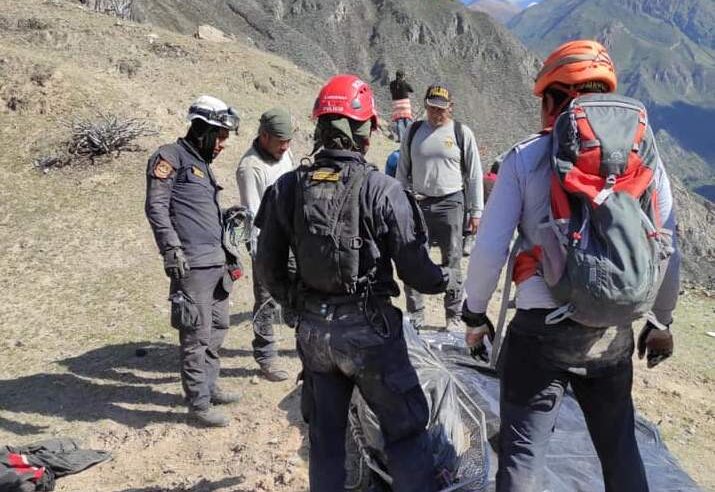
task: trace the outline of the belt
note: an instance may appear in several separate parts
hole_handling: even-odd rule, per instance
[[[337,316],[361,313],[365,310],[366,299],[362,298],[346,300],[345,302],[339,302],[323,299],[312,299],[308,298],[303,301],[303,311],[323,317],[327,319],[331,319]],[[375,297],[367,302],[368,309],[372,306],[378,305],[383,306],[391,305],[389,298],[383,297]]]
[[[449,198],[459,193],[463,193],[463,190],[459,190],[454,192],[439,196],[430,196],[418,193],[414,193],[415,199],[419,202],[426,200],[439,200]]]

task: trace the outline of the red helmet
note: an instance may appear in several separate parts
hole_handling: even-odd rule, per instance
[[[330,78],[322,88],[315,102],[313,110],[313,117],[318,118],[324,115],[341,115],[357,121],[364,121],[371,120],[373,130],[378,127],[377,114],[373,94],[371,87],[357,76],[346,74],[341,74]]]

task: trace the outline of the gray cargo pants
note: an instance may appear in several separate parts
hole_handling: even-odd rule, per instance
[[[172,326],[179,330],[180,345],[181,377],[186,401],[190,407],[199,410],[206,410],[210,405],[211,393],[214,391],[220,370],[219,350],[225,338],[229,324],[229,293],[231,281],[224,282],[225,265],[212,267],[191,269],[184,279],[171,281],[170,291],[172,302],[171,310]]]
[[[254,360],[260,364],[264,363],[277,356],[277,346],[274,326],[278,312],[278,305],[269,292],[258,276],[256,266],[254,260],[252,271],[254,301],[253,312],[253,322],[254,338],[252,342]]]
[[[462,297],[462,278],[460,262],[461,262],[463,247],[464,193],[460,191],[443,197],[426,197],[418,202],[426,221],[430,246],[439,246],[441,254],[441,265],[453,269],[458,278],[458,288],[446,292],[444,296],[444,305],[446,317],[449,318],[461,316]],[[424,318],[424,304],[423,295],[405,284],[406,307],[411,318],[418,317]]]

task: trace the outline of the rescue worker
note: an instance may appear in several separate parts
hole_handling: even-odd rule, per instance
[[[392,105],[392,120],[396,126],[397,142],[401,142],[407,126],[413,121],[413,116],[411,107],[410,94],[414,92],[410,84],[406,81],[404,71],[398,69],[395,74],[395,79],[391,81],[389,86],[391,95]]]
[[[462,303],[461,268],[460,264],[463,252],[463,233],[465,210],[468,217],[466,228],[469,234],[476,232],[483,209],[483,195],[482,172],[478,148],[472,131],[466,126],[452,119],[453,105],[451,91],[443,84],[436,84],[429,87],[425,95],[426,120],[418,120],[408,127],[407,134],[402,143],[396,178],[408,189],[414,192],[427,223],[430,244],[440,247],[442,264],[454,270],[458,276],[456,287],[446,292],[444,302],[447,331],[459,331],[462,326],[460,318]],[[424,324],[424,301],[422,295],[406,285],[405,289],[407,310],[415,328],[420,329]]]
[[[261,115],[257,137],[253,141],[251,148],[244,154],[237,167],[236,176],[241,204],[255,217],[266,189],[281,176],[295,167],[295,162],[289,146],[293,137],[293,127],[290,113],[282,108],[272,108]],[[289,376],[288,372],[278,365],[277,346],[273,325],[279,313],[279,307],[273,299],[256,274],[255,260],[253,262],[253,292],[254,296],[253,319],[254,338],[252,344],[254,358],[259,365],[262,375],[267,379],[274,382],[286,380]],[[255,259],[255,239],[251,243],[251,257]],[[254,227],[251,238],[257,238],[259,231]]]
[[[544,469],[548,444],[566,388],[570,385],[583,411],[592,440],[601,462],[606,491],[641,492],[649,489],[635,437],[632,390],[634,340],[631,324],[602,328],[587,327],[569,318],[554,324],[547,319],[559,306],[545,282],[542,271],[535,262],[530,273],[517,280],[516,313],[509,326],[499,363],[501,382],[499,457],[496,491],[544,491]],[[516,145],[503,159],[478,232],[465,283],[466,299],[462,315],[467,325],[466,343],[479,350],[492,325],[485,313],[508,253],[513,234],[517,227],[523,242],[524,260],[545,257],[532,247],[541,246],[539,228],[549,217],[552,175],[550,160],[552,145],[550,130],[556,118],[576,96],[595,92],[610,93],[615,91],[617,82],[615,69],[605,48],[595,41],[574,41],[560,46],[547,59],[535,82],[534,94],[541,98],[541,115],[544,131]],[[679,288],[679,256],[676,251],[671,258],[652,310],[663,328],[671,324]],[[673,340],[669,329],[654,329],[653,321],[648,321],[639,338],[639,357],[647,353],[650,367],[673,354]],[[654,174],[658,205],[665,229],[675,230],[675,217],[670,186],[663,164],[659,158]]]
[[[355,385],[378,417],[384,441],[395,492],[437,490],[432,453],[426,430],[428,407],[416,374],[409,360],[402,330],[402,313],[389,299],[400,294],[393,276],[393,261],[401,280],[424,293],[444,292],[451,278],[449,270],[433,264],[429,258],[423,221],[416,203],[396,180],[379,172],[363,158],[372,132],[377,128],[377,116],[371,86],[353,75],[336,75],[322,87],[314,106],[316,150],[322,148],[311,165],[305,165],[281,177],[266,193],[256,220],[261,229],[256,260],[260,277],[276,300],[297,310],[300,321],[297,330],[297,346],[303,365],[302,409],[310,430],[310,491],[317,492],[343,490],[345,478],[345,437],[351,396]],[[297,265],[297,283],[290,287],[288,267],[289,247],[294,251]]]
[[[230,422],[224,414],[215,409],[213,405],[233,403],[239,401],[239,395],[222,390],[217,383],[220,367],[219,352],[229,325],[229,295],[233,281],[227,267],[227,257],[222,242],[223,227],[218,198],[219,186],[210,165],[224,149],[230,132],[238,132],[239,120],[237,112],[215,97],[201,96],[190,106],[187,117],[190,122],[190,127],[186,136],[159,148],[148,160],[145,211],[164,261],[165,274],[170,278],[171,319],[173,327],[179,329],[182,385],[189,408],[189,418],[197,424],[209,426],[227,426]]]

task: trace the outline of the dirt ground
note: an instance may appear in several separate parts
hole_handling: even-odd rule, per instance
[[[111,451],[112,461],[58,481],[58,492],[301,491],[307,488],[307,438],[299,413],[295,382],[270,383],[260,378],[250,352],[251,275],[237,283],[232,296],[230,331],[223,352],[223,386],[244,393],[243,402],[226,408],[233,422],[227,429],[199,429],[186,425],[178,375],[177,334],[168,325],[167,281],[143,212],[145,161],[152,149],[184,133],[184,108],[200,93],[213,93],[235,104],[243,112],[243,130],[216,163],[217,175],[226,189],[221,201],[228,206],[238,198],[233,175],[237,161],[255,134],[258,114],[274,104],[287,105],[297,117],[296,153],[304,156],[310,136],[309,110],[320,82],[288,62],[237,43],[213,44],[87,12],[68,1],[5,0],[0,15],[0,246],[3,256],[0,266],[0,443],[19,445],[58,435],[76,438],[86,447]],[[674,327],[677,345],[674,359],[649,372],[638,362],[634,394],[638,410],[658,425],[668,446],[703,487],[715,491],[715,405],[712,397],[715,368],[712,357],[715,339],[705,334],[714,330],[715,300],[706,292],[689,288],[681,298]],[[141,140],[141,150],[43,174],[33,167],[32,160],[57,151],[68,134],[63,122],[78,116],[95,115],[99,110],[143,118],[153,123],[159,135]],[[292,331],[281,327],[281,359],[295,376],[299,370]],[[380,164],[395,144],[378,136],[369,156]],[[437,299],[431,299],[427,324],[442,325]]]

